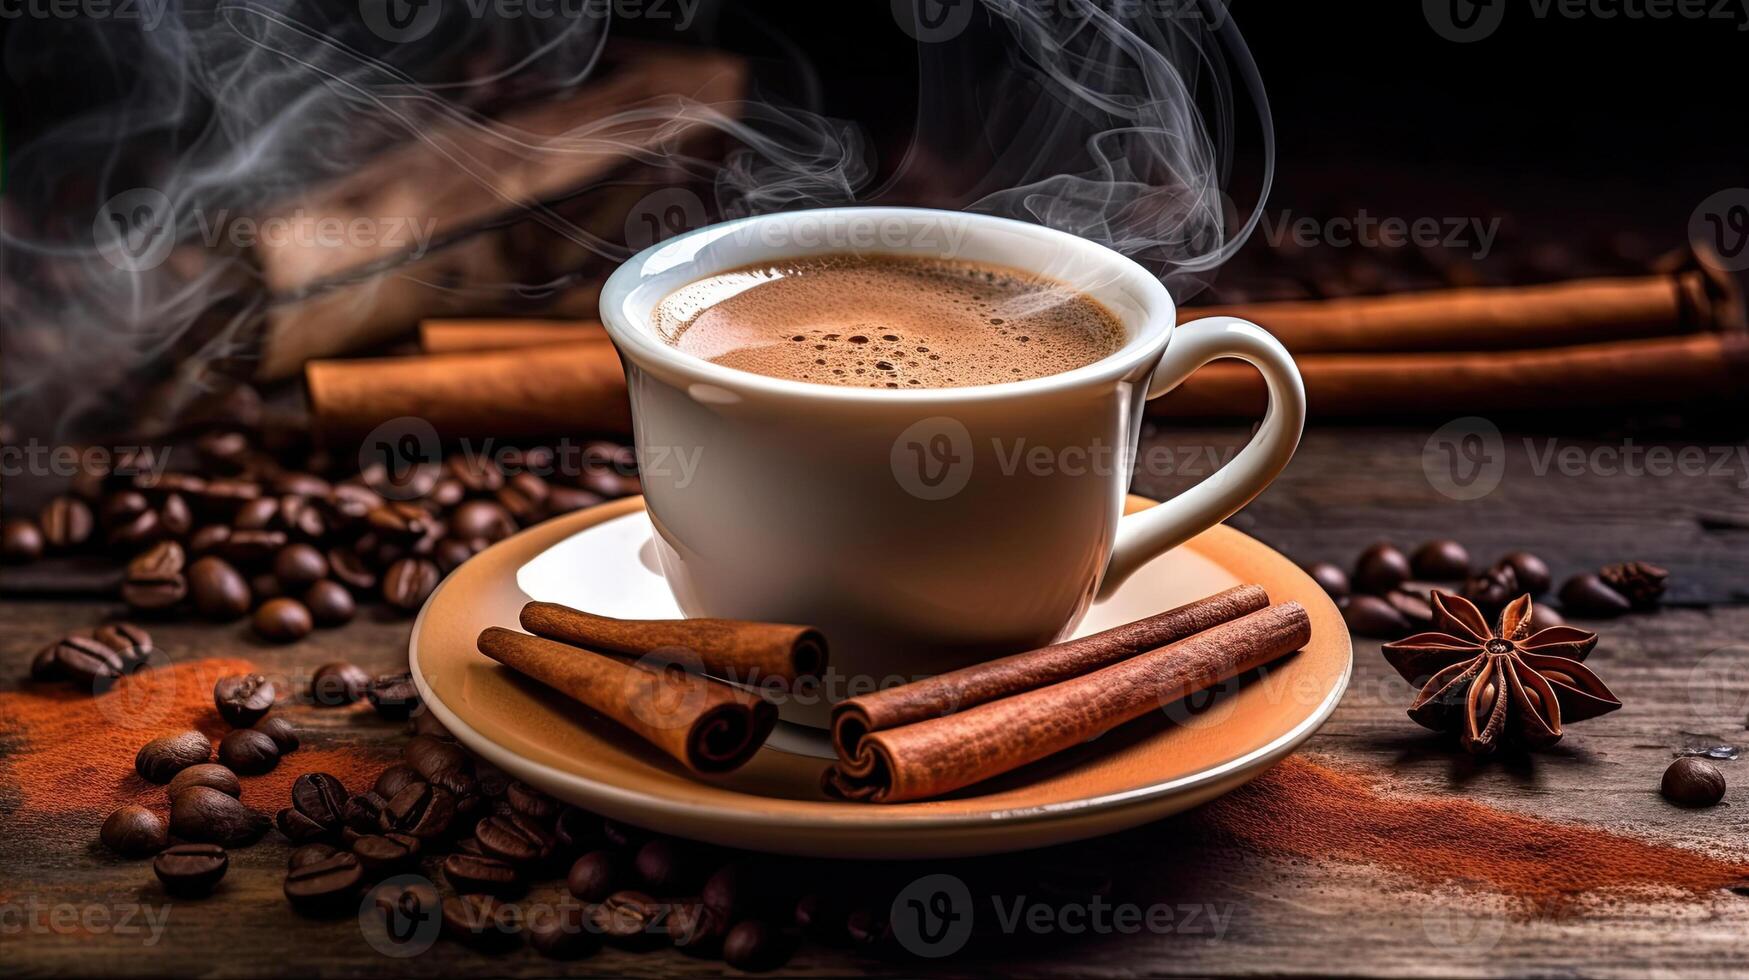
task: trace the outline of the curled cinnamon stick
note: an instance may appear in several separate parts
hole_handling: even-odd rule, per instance
[[[606,340],[605,330],[598,320],[525,320],[440,319],[423,321],[420,326],[420,346],[426,353],[435,354],[500,350],[583,341]]]
[[[1309,617],[1296,601],[1256,611],[1175,642],[1073,679],[986,703],[959,713],[862,735],[855,744],[835,743],[840,761],[825,776],[827,789],[854,801],[899,802],[927,798],[962,788],[1060,752],[1150,712],[1303,647],[1311,637]]]
[[[819,678],[828,658],[825,637],[816,629],[806,626],[708,618],[661,620],[625,620],[592,614],[556,603],[530,602],[524,606],[519,618],[523,628],[536,635],[584,647],[635,657],[667,654],[710,675],[755,687],[772,683],[787,687],[802,678]]]
[[[687,672],[677,666],[651,666],[493,626],[478,637],[478,648],[484,655],[550,687],[621,724],[699,774],[725,773],[746,763],[764,743],[776,723],[776,709],[770,702],[742,689]]]
[[[345,441],[360,438],[385,421],[405,416],[424,418],[444,437],[540,438],[591,433],[629,433],[631,429],[624,374],[615,348],[605,340],[495,352],[430,355],[412,357],[311,361],[306,368],[308,396],[319,431],[330,440]]]
[[[969,666],[922,680],[846,700],[833,708],[832,735],[842,757],[851,757],[864,734],[919,722],[1073,678],[1178,640],[1268,606],[1268,594],[1258,585],[1242,585],[1136,622],[1085,637]]]

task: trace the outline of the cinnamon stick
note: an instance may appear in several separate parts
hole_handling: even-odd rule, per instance
[[[828,657],[825,637],[814,627],[711,618],[659,620],[627,620],[601,616],[549,602],[529,602],[519,614],[522,627],[535,635],[584,647],[635,657],[654,655],[670,656],[709,675],[752,686],[774,684],[786,688],[801,678],[819,678]]]
[[[1308,615],[1296,601],[1255,611],[1170,644],[1071,679],[986,703],[955,714],[861,735],[854,744],[834,742],[840,761],[825,773],[825,788],[848,799],[894,803],[927,798],[962,788],[1068,749],[1136,718],[1305,646],[1311,635]]]
[[[430,354],[501,350],[582,341],[606,340],[606,334],[599,320],[519,320],[446,319],[423,321],[420,326],[420,348]]]
[[[939,717],[974,706],[1073,678],[1178,640],[1268,606],[1268,594],[1258,585],[1242,585],[1136,622],[1085,637],[989,661],[844,701],[834,707],[832,722],[833,742],[847,758],[865,734]]]
[[[675,666],[651,666],[494,626],[479,634],[478,649],[486,656],[552,688],[625,727],[699,774],[725,773],[742,765],[762,746],[776,723],[776,709],[770,702],[740,688],[702,677]]]
[[[1692,262],[1687,267],[1652,276],[1586,279],[1527,286],[1450,289],[1315,301],[1264,303],[1180,310],[1180,322],[1208,316],[1231,315],[1261,323],[1294,354],[1330,353],[1512,350],[1715,331],[1743,326],[1743,305],[1733,279],[1711,267]]]
[[[1470,415],[1541,409],[1560,410],[1702,403],[1740,399],[1749,388],[1749,336],[1738,334],[1703,334],[1688,337],[1634,340],[1524,351],[1387,354],[1308,354],[1295,357],[1304,381],[1309,412],[1320,417],[1420,415]],[[1223,361],[1204,366],[1170,394],[1149,403],[1149,414],[1180,417],[1249,416],[1263,413],[1268,398],[1260,376],[1249,365]]]
[[[356,440],[387,420],[408,416],[426,419],[444,437],[540,438],[591,433],[628,434],[631,430],[624,375],[614,346],[606,340],[485,353],[464,353],[407,357],[312,361],[306,368],[307,391],[317,428],[331,440]]]

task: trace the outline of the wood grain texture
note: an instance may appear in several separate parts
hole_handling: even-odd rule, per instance
[[[1705,530],[1705,514],[1749,524],[1741,440],[1661,442],[1648,433],[1632,435],[1634,446],[1721,448],[1738,461],[1721,472],[1688,475],[1536,474],[1544,435],[1504,434],[1505,475],[1493,493],[1462,503],[1440,494],[1422,468],[1428,429],[1328,429],[1312,432],[1287,474],[1232,522],[1300,560],[1346,560],[1381,536],[1409,546],[1434,535],[1463,539],[1482,562],[1520,545],[1543,554],[1559,577],[1610,560],[1641,557],[1671,567],[1673,609],[1596,625],[1604,639],[1589,661],[1626,703],[1616,714],[1575,726],[1553,751],[1522,760],[1473,761],[1404,717],[1411,693],[1367,640],[1357,640],[1355,679],[1339,710],[1304,750],[1314,757],[1388,770],[1398,786],[1427,793],[1455,793],[1543,817],[1591,823],[1661,841],[1699,848],[1749,843],[1749,762],[1726,762],[1727,806],[1681,811],[1658,798],[1656,781],[1689,731],[1742,743],[1749,696],[1749,530]],[[1390,879],[1373,866],[1289,862],[1228,850],[1210,841],[1194,812],[1119,835],[1026,855],[909,867],[894,872],[974,874],[992,864],[1066,866],[1112,876],[1114,902],[1162,908],[1170,928],[1133,934],[1021,934],[976,941],[949,960],[890,961],[819,945],[806,945],[778,975],[1093,976],[1293,974],[1422,975],[1749,975],[1749,899],[1726,893],[1701,904],[1631,904],[1565,920],[1508,918],[1490,899]],[[92,843],[96,827],[71,827],[43,841],[17,833],[15,794],[0,786],[0,958],[9,974],[439,976],[508,975],[716,976],[726,971],[720,961],[608,951],[572,964],[554,964],[525,949],[503,956],[485,956],[444,941],[419,957],[393,961],[370,948],[354,919],[314,922],[290,914],[279,891],[286,848],[275,836],[235,855],[220,901],[174,903],[158,943],[103,930],[21,928],[21,910],[165,903],[144,863],[112,859]],[[241,626],[167,625],[154,630],[177,657],[246,656],[271,669],[295,671],[343,657],[380,671],[403,663],[407,623],[372,614],[288,648],[257,645]],[[1161,497],[1193,481],[1247,437],[1245,429],[1160,426],[1147,434],[1137,492]],[[31,600],[0,603],[0,686],[15,687],[38,644],[115,609],[100,603]],[[405,729],[367,714],[292,709],[314,745],[399,744]],[[1629,434],[1555,441],[1556,448],[1622,448]],[[19,750],[0,735],[0,756]]]

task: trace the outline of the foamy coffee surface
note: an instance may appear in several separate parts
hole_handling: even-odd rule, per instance
[[[660,338],[681,350],[725,366],[769,376],[832,385],[885,388],[933,388],[984,385],[1052,375],[1092,363],[1121,348],[1125,336],[1118,318],[1094,299],[1062,283],[1000,266],[914,257],[845,255],[798,259],[750,266],[707,277],[677,290],[659,304],[653,316]]]

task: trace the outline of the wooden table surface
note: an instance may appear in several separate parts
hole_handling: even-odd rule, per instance
[[[1642,429],[1581,437],[1511,428],[1483,446],[1506,465],[1497,487],[1474,500],[1455,500],[1434,424],[1389,429],[1326,427],[1311,431],[1289,472],[1231,523],[1301,560],[1349,561],[1359,548],[1383,536],[1409,547],[1430,536],[1457,536],[1483,561],[1515,546],[1541,553],[1560,576],[1612,560],[1648,558],[1673,569],[1670,607],[1598,626],[1604,639],[1590,661],[1627,704],[1617,713],[1574,727],[1556,750],[1524,760],[1475,763],[1419,730],[1402,713],[1413,692],[1385,666],[1373,641],[1357,640],[1355,679],[1341,707],[1302,751],[1307,755],[1377,768],[1418,792],[1453,794],[1548,818],[1586,822],[1689,846],[1749,849],[1749,776],[1738,762],[1722,763],[1733,786],[1724,805],[1701,811],[1678,810],[1659,799],[1656,782],[1688,731],[1743,742],[1749,681],[1749,447],[1739,438],[1673,437]],[[1113,837],[1002,860],[1013,867],[1036,861],[1110,869],[1113,901],[1176,908],[1172,928],[1131,934],[1017,936],[938,961],[885,960],[818,945],[804,945],[782,974],[1121,976],[1275,973],[1393,975],[1749,975],[1749,899],[1726,892],[1694,903],[1616,906],[1604,913],[1556,919],[1501,917],[1459,892],[1416,890],[1367,864],[1286,862],[1198,840],[1191,813]],[[567,965],[544,960],[528,949],[490,957],[444,942],[411,959],[387,959],[363,940],[357,920],[311,921],[289,914],[279,890],[286,847],[276,836],[235,854],[222,899],[174,903],[159,941],[109,931],[39,928],[41,909],[165,903],[145,863],[111,858],[93,843],[97,827],[69,827],[44,836],[18,833],[16,791],[0,794],[0,958],[8,973],[179,975],[712,975],[725,971],[720,961],[609,951]],[[292,670],[343,657],[382,671],[403,663],[407,622],[370,616],[284,649],[260,646],[239,626],[172,625],[157,633],[178,658],[242,655],[270,669]],[[1159,497],[1194,479],[1248,436],[1242,428],[1172,426],[1148,432],[1136,491]],[[104,602],[0,600],[0,685],[16,687],[34,650],[57,634],[116,611]],[[405,729],[367,715],[292,708],[313,745],[399,744]],[[1701,450],[1667,457],[1652,447]],[[0,754],[21,751],[10,737]]]

